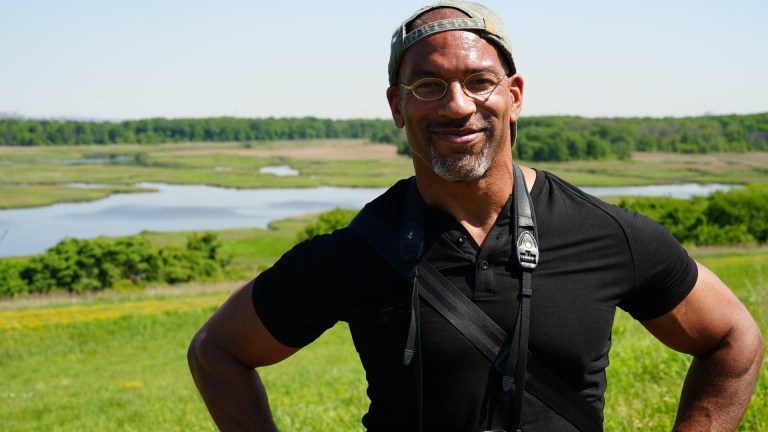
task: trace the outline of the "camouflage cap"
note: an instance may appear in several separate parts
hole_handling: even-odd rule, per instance
[[[455,30],[478,30],[482,37],[495,45],[507,59],[511,68],[510,73],[515,73],[515,67],[512,54],[510,41],[504,25],[499,16],[483,5],[476,3],[457,0],[442,0],[421,8],[415,12],[395,30],[392,37],[390,57],[388,67],[389,83],[392,87],[397,84],[397,74],[399,65],[406,50],[417,41],[425,37],[439,32]],[[455,18],[431,22],[408,33],[407,28],[409,24],[423,14],[437,8],[452,8],[460,10],[470,17],[464,18]]]

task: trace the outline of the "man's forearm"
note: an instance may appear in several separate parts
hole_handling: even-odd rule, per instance
[[[764,346],[759,330],[753,328],[739,337],[730,338],[713,352],[694,358],[685,380],[675,425],[675,431],[731,431],[736,430],[748,406],[753,393],[763,356]]]
[[[189,366],[196,385],[203,398],[212,417],[220,430],[225,431],[277,431],[277,427],[273,421],[266,391],[256,370],[244,366],[225,354],[220,353],[204,355],[193,343],[188,353]]]

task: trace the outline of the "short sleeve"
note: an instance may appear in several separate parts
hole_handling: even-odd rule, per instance
[[[333,260],[326,258],[336,256],[334,250],[340,241],[338,234],[317,236],[296,246],[280,258],[276,264],[258,276],[254,282],[253,293],[254,308],[267,329],[276,339],[287,346],[302,347],[312,342],[337,322],[333,275]]]
[[[638,320],[647,320],[657,318],[671,311],[690,293],[696,282],[698,275],[696,263],[668,230],[658,223],[642,215],[622,209],[629,221],[627,233],[631,250],[635,276],[635,289],[619,306]]]

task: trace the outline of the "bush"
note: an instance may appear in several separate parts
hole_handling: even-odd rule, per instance
[[[63,240],[43,254],[33,257],[22,264],[10,265],[11,261],[0,261],[0,295],[5,296],[26,293],[46,293],[59,291],[78,292],[101,290],[118,286],[125,290],[130,286],[142,286],[148,282],[160,282],[173,283],[214,279],[221,276],[230,259],[220,255],[221,242],[214,233],[194,234],[188,237],[186,247],[170,246],[157,248],[144,236],[127,237],[114,240],[103,238],[84,240],[71,238]]]
[[[316,221],[307,225],[298,235],[298,241],[301,242],[309,239],[317,235],[330,233],[338,229],[345,228],[358,212],[358,210],[352,210],[342,209],[337,207],[332,210],[320,214]]]
[[[688,200],[663,197],[639,197],[631,199],[623,198],[619,201],[620,206],[644,215],[658,222],[667,228],[676,239],[683,243],[698,243],[697,232],[698,228],[706,223],[706,217],[704,213],[707,204],[705,199],[695,198]]]
[[[25,294],[28,292],[28,287],[19,274],[23,264],[10,260],[0,260],[0,297],[9,296],[15,296]]]
[[[749,233],[747,228],[743,225],[733,225],[721,226],[710,224],[699,226],[695,233],[696,237],[696,244],[701,245],[724,245],[728,246],[741,245],[752,245],[756,242],[755,238]]]
[[[707,197],[696,197],[690,200],[643,197],[628,199],[620,199],[619,206],[635,211],[653,219],[663,225],[682,243],[701,245],[748,245],[768,242],[768,186],[755,184],[725,192],[717,192]]]
[[[719,227],[733,226],[742,226],[758,242],[768,242],[768,185],[758,184],[752,184],[740,189],[733,190],[726,192],[717,192],[712,195],[705,213],[708,220]]]

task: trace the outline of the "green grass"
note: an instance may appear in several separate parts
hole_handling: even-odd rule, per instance
[[[0,310],[0,413],[3,431],[209,431],[215,429],[187,371],[185,354],[189,339],[239,282],[152,289],[144,293],[110,293],[71,297],[46,297],[2,303]],[[274,417],[282,430],[361,431],[360,418],[367,408],[364,376],[345,324],[338,324],[314,343],[283,363],[260,370],[269,391]],[[690,358],[666,349],[628,316],[621,312],[616,318],[607,396],[606,430],[633,430],[669,431],[674,418],[678,394]],[[768,288],[768,251],[764,249],[718,251],[697,250],[694,255],[721,275],[756,317],[764,334],[768,334],[764,291]],[[753,400],[739,431],[768,431],[768,375],[764,367]]]
[[[175,184],[205,184],[215,186],[242,188],[282,188],[330,186],[367,187],[387,187],[398,179],[411,175],[412,163],[408,157],[395,155],[395,146],[369,144],[362,140],[316,140],[259,144],[247,149],[241,143],[181,143],[150,145],[71,146],[49,147],[4,147],[0,153],[0,161],[15,162],[3,166],[0,172],[0,208],[13,208],[46,205],[58,202],[73,202],[98,199],[109,193],[108,189],[94,190],[70,187],[68,183],[85,183],[109,185],[123,185],[119,191],[128,191],[126,186],[139,182],[155,182]],[[131,162],[115,164],[78,164],[44,163],[50,161],[90,158],[99,156],[106,157],[113,155],[130,157]],[[372,159],[354,159],[342,154],[334,160],[335,151],[354,151],[363,155],[370,146],[391,149],[391,155],[384,160]],[[279,177],[258,172],[262,166],[289,165],[302,172],[299,176]],[[325,156],[293,158],[284,156],[264,155],[260,152],[282,148],[310,151]],[[142,155],[140,164],[136,164],[137,155]]]
[[[209,431],[216,430],[191,380],[186,364],[186,349],[192,335],[226,297],[226,292],[160,299],[169,308],[156,313],[156,302],[141,298],[123,299],[115,303],[99,303],[85,321],[39,325],[40,319],[31,319],[25,324],[31,327],[4,329],[11,311],[0,312],[0,336],[4,342],[0,348],[0,415],[3,431]],[[345,326],[341,324],[328,332],[315,344],[301,351],[285,362],[262,370],[263,379],[270,388],[275,417],[283,430],[356,430],[365,406],[364,376]],[[24,309],[16,315],[41,315],[52,321],[54,317],[68,316],[67,310],[78,306],[69,306]]]
[[[235,272],[234,276],[246,278],[270,266],[279,257],[297,243],[297,233],[309,223],[316,218],[317,214],[309,214],[287,219],[271,222],[267,229],[251,228],[242,228],[214,231],[222,244],[221,255],[233,258],[232,262],[229,267]],[[148,232],[144,233],[153,244],[160,246],[171,244],[183,247],[191,232]]]
[[[191,330],[204,322],[214,309],[213,304],[206,308],[153,315],[127,315],[112,319],[103,319],[60,325],[49,325],[33,329],[2,330],[3,344],[0,353],[0,387],[0,416],[3,420],[3,431],[107,431],[130,430],[215,430],[205,413],[201,412],[197,396],[185,370],[185,349]]]
[[[681,385],[690,362],[690,357],[665,348],[640,325],[625,313],[620,312],[615,320],[611,356],[611,365],[608,369],[609,386],[606,395],[606,430],[643,430],[658,431],[671,430],[674,419]],[[722,280],[733,290],[755,318],[764,335],[768,335],[768,302],[765,293],[768,288],[768,250],[762,249],[721,251],[717,252],[702,250],[693,254],[696,258],[719,275]],[[768,431],[768,371],[764,366],[760,372],[760,378],[750,406],[738,431]]]
[[[581,186],[619,186],[687,183],[720,183],[733,184],[766,183],[768,179],[766,168],[768,164],[768,153],[763,152],[747,153],[685,154],[653,153],[635,153],[631,160],[580,161],[562,162],[530,162],[531,166],[552,172],[572,183]]]
[[[0,194],[3,198],[0,201],[0,209],[11,208],[15,208],[34,207],[48,205],[54,202],[72,202],[91,201],[101,199],[113,194],[120,193],[127,193],[143,191],[148,191],[148,189],[130,186],[109,186],[93,188],[84,188],[72,187],[64,185],[29,185],[24,187],[10,186],[4,186],[0,185]]]
[[[311,219],[307,217],[273,223],[268,230],[248,229],[218,231],[224,254],[233,255],[238,281],[177,287],[150,287],[141,292],[113,292],[67,297],[32,297],[0,301],[0,431],[207,431],[216,430],[191,380],[186,365],[186,347],[193,334],[230,292],[250,275],[267,266],[294,244],[297,232]],[[192,144],[93,146],[22,149],[1,158],[11,160],[71,159],[96,154],[149,154],[150,166],[126,165],[5,165],[0,174],[0,206],[13,207],[97,198],[124,188],[117,185],[95,190],[66,188],[69,181],[120,185],[143,181],[208,184],[238,187],[296,187],[326,184],[357,186],[382,186],[411,173],[409,159],[390,161],[321,160],[244,157],[228,155],[194,155],[194,150],[238,150],[240,144]],[[361,431],[360,418],[367,408],[364,374],[344,323],[338,325],[285,362],[260,370],[270,394],[274,416],[282,430]],[[626,314],[618,313],[615,324],[605,416],[607,431],[669,431],[674,418],[678,395],[690,357],[667,350]],[[650,184],[689,181],[738,183],[765,182],[765,153],[738,155],[643,155],[643,161],[614,161],[531,164],[582,185]],[[755,317],[764,334],[768,334],[768,249],[693,249],[692,254],[716,272],[738,295]],[[768,431],[768,373],[764,367],[751,405],[739,431]],[[297,179],[258,175],[258,166],[290,164],[303,173]],[[147,233],[156,244],[183,244],[189,233]],[[319,144],[310,142],[285,144],[299,147]],[[279,144],[267,143],[264,147],[278,148]]]

